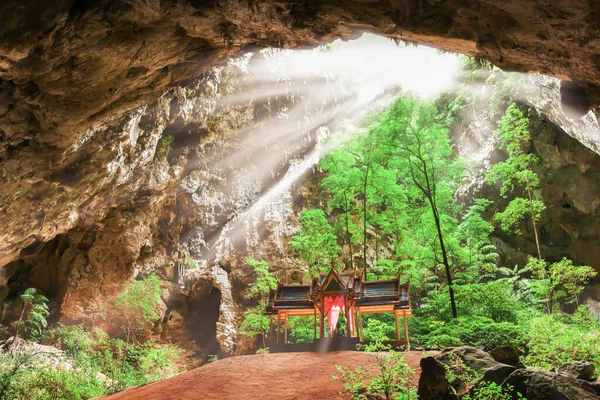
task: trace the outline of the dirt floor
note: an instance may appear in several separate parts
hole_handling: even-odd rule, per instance
[[[127,399],[135,400],[168,399],[234,399],[238,400],[255,399],[340,399],[339,391],[343,388],[339,382],[331,383],[331,376],[336,374],[335,364],[345,367],[361,366],[368,371],[375,371],[377,367],[374,355],[362,352],[344,351],[323,354],[311,353],[282,353],[233,357],[217,361],[172,378],[144,386],[130,389],[104,398],[108,400]],[[410,351],[404,353],[405,361],[417,372],[410,381],[417,386],[420,371],[419,363],[422,358],[434,353]]]

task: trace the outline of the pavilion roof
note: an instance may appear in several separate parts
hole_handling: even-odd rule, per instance
[[[361,276],[355,276],[354,272],[338,272],[333,269],[327,273],[320,273],[318,277],[313,279],[310,285],[278,285],[277,289],[271,292],[267,306],[267,313],[274,313],[278,310],[288,310],[311,309],[315,307],[315,302],[322,295],[329,295],[337,291],[341,293],[346,292],[354,299],[356,306],[370,306],[389,305],[397,309],[403,309],[410,308],[409,289],[409,282],[402,284],[399,277],[393,279],[372,281],[363,281]]]

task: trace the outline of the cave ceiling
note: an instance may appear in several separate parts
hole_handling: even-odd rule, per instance
[[[5,223],[15,215],[9,203],[17,204],[27,195],[31,205],[43,199],[45,191],[34,189],[54,182],[57,174],[68,177],[69,170],[56,166],[81,164],[89,159],[78,159],[72,152],[89,129],[120,117],[139,106],[152,103],[169,88],[195,78],[210,67],[251,50],[265,47],[308,48],[340,38],[351,39],[366,31],[393,38],[435,46],[440,49],[479,57],[507,70],[541,73],[576,82],[564,90],[565,101],[585,111],[597,105],[600,81],[600,2],[567,0],[548,1],[494,0],[469,1],[465,0],[366,0],[226,1],[130,0],[122,1],[58,0],[50,2],[37,0],[5,0],[0,5],[0,181],[0,218]],[[12,260],[19,251],[37,239],[48,240],[62,230],[37,226],[52,223],[43,216],[32,217],[33,209],[24,209],[18,215],[36,220],[36,227],[23,224],[0,231],[0,266]],[[81,196],[93,197],[91,193],[81,190]]]

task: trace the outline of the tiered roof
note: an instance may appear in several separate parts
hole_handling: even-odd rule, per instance
[[[320,273],[318,277],[313,278],[310,285],[278,285],[276,290],[271,291],[267,306],[267,314],[276,314],[278,310],[292,310],[313,309],[316,302],[320,301],[322,297],[345,293],[354,300],[357,307],[393,306],[393,309],[410,309],[409,288],[409,281],[401,285],[399,276],[388,280],[363,281],[361,276],[356,276],[354,272],[338,272],[333,269],[328,273]]]

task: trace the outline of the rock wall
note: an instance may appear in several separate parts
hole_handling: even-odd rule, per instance
[[[336,0],[258,1],[218,0],[212,1],[152,0],[105,0],[90,2],[79,0],[59,0],[50,5],[40,0],[6,0],[0,6],[3,24],[0,30],[0,84],[2,88],[0,120],[1,137],[6,158],[12,158],[14,153],[29,152],[45,156],[35,164],[39,168],[62,162],[66,150],[81,138],[84,129],[153,101],[161,96],[164,90],[188,79],[193,79],[209,67],[240,54],[250,46],[296,48],[316,45],[338,38],[349,38],[365,30],[392,37],[422,42],[447,50],[484,58],[505,69],[538,72],[600,85],[598,21],[599,10],[597,2],[566,0],[547,2],[444,0]]]
[[[65,322],[86,320],[90,310],[104,304],[121,289],[126,281],[154,272],[163,280],[163,315],[155,333],[159,338],[183,343],[190,356],[242,352],[250,345],[236,336],[246,302],[244,294],[253,271],[244,261],[249,256],[267,259],[280,280],[302,280],[303,268],[292,255],[287,242],[295,227],[294,199],[299,195],[294,183],[317,163],[335,101],[327,97],[311,97],[305,86],[319,82],[292,83],[281,71],[263,81],[249,78],[262,74],[252,63],[276,62],[278,51],[266,51],[252,58],[250,54],[207,72],[185,85],[168,90],[154,103],[142,106],[123,117],[89,129],[71,149],[69,168],[60,167],[34,184],[22,177],[13,176],[6,196],[22,195],[23,202],[10,202],[2,217],[6,225],[5,238],[13,244],[26,247],[2,268],[0,300],[4,300],[2,320],[12,319],[17,294],[26,286],[36,286],[51,298],[54,318]],[[211,296],[215,314],[201,312],[198,305]],[[21,218],[22,213],[32,212],[32,218]],[[321,77],[323,85],[332,77]],[[47,223],[39,224],[38,215]]]
[[[247,55],[164,92],[160,98],[119,117],[110,118],[84,131],[50,170],[36,170],[37,154],[31,151],[16,152],[3,164],[8,172],[0,217],[5,266],[0,269],[0,296],[3,322],[11,319],[17,294],[25,287],[36,286],[51,298],[54,318],[66,322],[87,320],[90,310],[105,303],[121,289],[124,282],[156,272],[163,282],[163,302],[161,318],[154,331],[157,339],[175,342],[186,350],[191,365],[210,354],[233,354],[246,352],[254,344],[237,333],[244,309],[253,304],[243,297],[248,283],[252,280],[252,269],[244,260],[249,256],[267,260],[278,279],[287,282],[302,281],[304,269],[291,250],[287,241],[295,231],[299,211],[307,204],[322,205],[326,199],[318,189],[321,176],[314,166],[324,150],[325,137],[341,128],[335,115],[360,117],[360,110],[350,107],[330,76],[317,76],[300,83],[290,80],[282,70],[266,79],[261,73],[265,63],[276,70],[278,51],[270,50],[254,56]],[[540,170],[544,177],[543,199],[550,205],[547,219],[542,223],[544,251],[551,257],[569,253],[576,261],[596,265],[597,223],[598,156],[543,117],[535,116],[534,146],[543,161]],[[559,84],[546,94],[539,94],[547,82],[542,79],[531,83],[529,92],[538,95],[529,102],[560,123],[575,137],[593,138],[595,118],[588,114],[589,121],[566,119],[558,112]],[[488,190],[494,198],[493,188],[481,189],[481,174],[496,154],[490,128],[472,147],[467,146],[482,126],[475,122],[455,140],[464,153],[479,153],[475,183],[477,190]],[[507,262],[518,262],[534,251],[529,239],[498,234],[497,242]],[[312,96],[314,86],[335,96]],[[593,149],[596,142],[585,143]],[[494,122],[491,114],[486,123]]]

